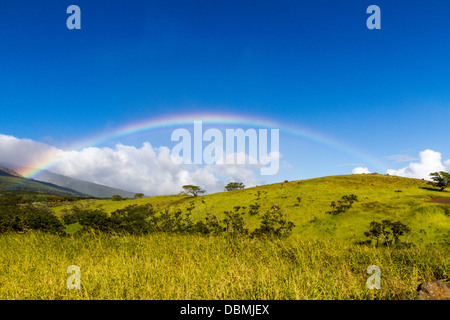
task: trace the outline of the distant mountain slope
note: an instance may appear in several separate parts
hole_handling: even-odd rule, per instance
[[[100,198],[110,198],[114,195],[119,195],[125,198],[134,198],[135,193],[90,182],[72,178],[66,176],[53,173],[49,171],[44,171],[37,176],[37,180],[52,183],[59,186],[69,188],[85,194]]]
[[[13,176],[22,178],[24,177],[15,171],[11,169],[4,167],[0,166],[0,176]]]
[[[67,188],[48,183],[25,178],[13,170],[4,167],[0,167],[0,190],[12,190],[10,191],[19,190],[37,192],[59,195],[64,196],[86,196],[86,194]]]

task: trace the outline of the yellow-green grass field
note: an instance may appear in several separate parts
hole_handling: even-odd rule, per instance
[[[151,203],[156,211],[185,209],[193,205],[192,216],[200,219],[209,212],[223,218],[223,210],[231,211],[236,206],[248,207],[256,203],[260,205],[260,214],[277,204],[295,225],[292,235],[285,240],[240,238],[186,234],[156,233],[144,235],[119,235],[107,233],[73,233],[67,237],[35,231],[22,234],[12,233],[0,235],[0,299],[414,299],[417,286],[424,281],[439,279],[446,282],[450,281],[450,217],[447,205],[432,203],[431,199],[438,197],[450,197],[450,193],[432,190],[426,181],[382,175],[352,175],[328,177],[268,185],[236,191],[193,197],[174,195],[120,201],[102,200],[82,200],[76,205],[88,208],[102,208],[109,212],[133,204]],[[380,221],[385,219],[400,221],[411,228],[411,232],[400,239],[412,246],[391,247],[357,244],[367,239],[364,234],[372,220]],[[349,211],[335,215],[326,214],[332,202],[347,194],[355,194],[359,199]],[[366,271],[370,265],[378,265],[381,271],[381,290],[367,289],[366,281],[369,276]],[[66,272],[69,265],[78,265],[81,271],[81,288],[69,290],[66,283],[69,276]],[[259,217],[246,215],[249,229],[257,227]],[[57,216],[73,205],[69,203],[52,207]]]
[[[304,241],[295,236],[288,239],[271,241],[190,235],[164,234],[154,234],[143,236],[116,236],[108,234],[86,235],[82,237],[60,237],[39,232],[32,232],[22,235],[0,236],[0,247],[8,249],[0,251],[0,298],[5,299],[206,299],[409,299],[414,299],[417,286],[424,281],[437,279],[449,279],[449,248],[428,246],[397,250],[384,247],[355,246],[350,243],[325,240],[317,241]],[[367,289],[366,282],[369,275],[365,272],[370,265],[378,265],[381,271],[381,289]],[[66,282],[70,275],[65,272],[70,265],[78,265],[81,272],[81,288],[69,290]]]

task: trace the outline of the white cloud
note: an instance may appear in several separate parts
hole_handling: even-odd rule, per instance
[[[367,167],[357,167],[352,170],[352,174],[369,174],[371,173],[368,169]]]
[[[419,154],[419,162],[412,162],[407,166],[398,170],[392,170],[394,169],[387,170],[387,174],[394,175],[405,177],[423,179],[430,179],[429,173],[440,171],[445,171],[450,169],[450,160],[445,161],[443,165],[442,160],[442,156],[440,152],[433,151],[433,150],[428,149],[423,151]]]
[[[0,163],[7,164],[13,164],[16,166],[26,166],[30,164],[30,162],[37,163],[43,163],[51,159],[57,159],[63,157],[66,153],[66,151],[38,142],[28,139],[19,139],[12,136],[0,134]]]
[[[260,165],[236,164],[206,165],[202,167],[195,165],[175,164],[169,148],[165,147],[156,148],[146,141],[140,148],[119,144],[112,148],[87,147],[79,151],[67,151],[28,139],[20,139],[10,136],[0,135],[0,163],[7,164],[12,164],[16,167],[36,167],[53,160],[61,159],[49,169],[50,171],[74,178],[106,185],[134,192],[142,192],[148,195],[176,194],[180,192],[183,185],[188,184],[199,185],[209,193],[223,191],[225,184],[231,181],[239,181],[250,187],[262,183],[257,177]],[[249,159],[247,155],[238,155],[238,156]]]
[[[450,160],[446,160],[444,163],[445,167],[447,172],[450,172]]]

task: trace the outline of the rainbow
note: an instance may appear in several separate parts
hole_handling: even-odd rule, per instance
[[[385,167],[379,160],[349,145],[335,139],[313,131],[304,127],[282,124],[273,120],[252,116],[229,114],[224,113],[216,114],[201,113],[201,114],[168,115],[136,122],[123,126],[115,130],[104,133],[79,141],[71,146],[70,151],[79,151],[85,148],[92,147],[99,147],[103,144],[109,141],[116,141],[121,138],[135,135],[144,132],[160,129],[175,127],[192,126],[195,121],[201,121],[206,125],[226,125],[230,126],[251,127],[256,129],[267,128],[280,129],[280,133],[284,132],[325,146],[347,154],[357,158],[365,163],[379,169],[384,169]],[[40,174],[43,170],[48,170],[59,162],[77,153],[68,151],[66,155],[59,157],[48,157],[26,166],[34,169],[26,169],[20,173],[26,177],[34,178]]]

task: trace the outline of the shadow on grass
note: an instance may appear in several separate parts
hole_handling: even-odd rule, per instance
[[[440,188],[426,187],[420,187],[418,188],[430,191],[435,191],[441,193],[448,193],[448,191],[439,189]]]

